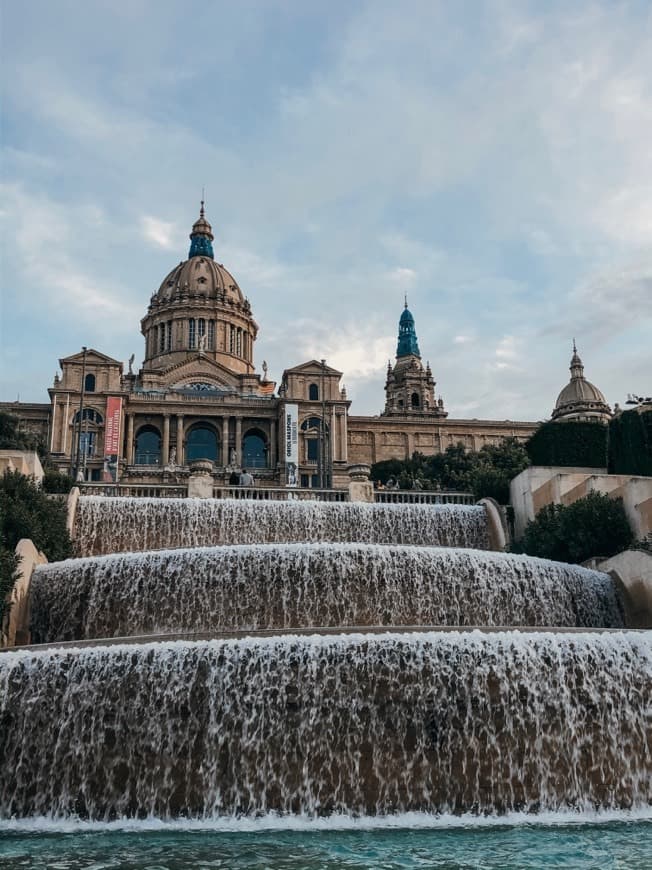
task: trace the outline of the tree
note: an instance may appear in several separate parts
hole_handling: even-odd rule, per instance
[[[21,450],[32,451],[37,449],[37,440],[34,436],[20,430],[20,423],[17,417],[5,412],[0,411],[0,449]]]
[[[478,499],[490,495],[502,504],[509,503],[509,482],[530,463],[523,445],[514,437],[505,438],[499,445],[487,445],[478,452],[467,451],[462,443],[448,446],[443,453],[428,456],[415,452],[409,460],[388,460],[372,465],[371,478],[386,483],[390,477],[398,481],[402,488],[410,488],[417,478],[424,489],[437,489],[473,492]]]

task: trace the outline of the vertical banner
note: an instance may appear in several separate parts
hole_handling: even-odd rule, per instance
[[[120,451],[121,417],[122,409],[122,397],[108,397],[106,408],[106,423],[105,427],[103,480],[110,482],[117,482],[118,463]]]
[[[298,487],[298,404],[286,404],[284,407],[284,438],[285,446],[284,453],[286,482],[286,486],[291,487]]]

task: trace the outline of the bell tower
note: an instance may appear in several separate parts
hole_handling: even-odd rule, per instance
[[[406,297],[404,309],[399,320],[398,339],[395,364],[388,363],[386,385],[385,383],[386,403],[382,416],[411,416],[444,418],[448,415],[444,409],[443,398],[435,399],[435,384],[429,362],[424,369],[418,344],[414,318],[408,307]]]

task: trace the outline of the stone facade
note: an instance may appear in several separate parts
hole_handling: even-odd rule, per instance
[[[1,403],[0,408],[18,416],[24,426],[47,443],[51,459],[62,469],[87,480],[139,484],[174,483],[187,486],[191,463],[205,458],[212,463],[214,484],[223,484],[244,466],[254,473],[257,485],[283,485],[286,479],[283,421],[287,404],[298,406],[299,457],[297,481],[300,486],[348,488],[348,465],[410,456],[415,451],[433,455],[460,441],[471,451],[511,435],[524,440],[536,429],[537,423],[448,419],[441,397],[437,399],[430,365],[422,365],[413,318],[406,305],[400,320],[396,363],[388,366],[384,411],[377,417],[349,416],[350,403],[341,384],[342,374],[322,361],[312,360],[284,371],[279,387],[268,379],[265,362],[262,375],[254,370],[254,345],[258,332],[250,303],[229,271],[213,258],[213,234],[202,205],[199,218],[192,227],[189,257],[171,271],[151,298],[140,328],[146,344],[143,365],[137,373],[111,357],[90,347],[60,360],[60,371],[49,390],[50,404]]]

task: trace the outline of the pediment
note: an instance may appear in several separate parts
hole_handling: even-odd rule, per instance
[[[63,368],[64,364],[77,363],[83,363],[85,358],[87,364],[100,365],[109,365],[122,366],[122,362],[108,356],[94,349],[88,348],[85,354],[81,351],[59,360],[60,367]]]
[[[302,364],[285,370],[284,375],[296,374],[307,375],[318,375],[322,373],[333,376],[341,377],[343,373],[340,371],[327,365],[322,366],[322,362],[315,360],[311,360]]]
[[[194,384],[203,384],[210,385],[216,388],[223,388],[238,389],[240,385],[240,377],[209,358],[200,356],[180,362],[164,370],[160,375],[162,384],[178,389],[189,387]]]

